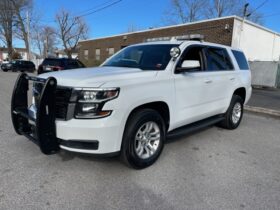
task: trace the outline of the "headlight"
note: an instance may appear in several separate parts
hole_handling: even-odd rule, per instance
[[[76,118],[85,119],[89,119],[100,118],[108,116],[111,114],[112,110],[102,110],[102,109],[104,105],[107,101],[112,100],[118,97],[119,93],[119,88],[111,88],[109,89],[85,89],[77,90],[77,104],[75,112],[75,116]]]

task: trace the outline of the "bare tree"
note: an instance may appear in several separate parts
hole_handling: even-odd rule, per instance
[[[237,15],[241,17],[243,17],[244,5],[246,4],[246,0],[208,0],[208,7],[205,7],[205,12],[206,18],[213,18],[226,16],[233,15]],[[260,24],[262,23],[263,15],[257,11],[254,11],[247,19]],[[249,9],[248,14],[250,14],[251,13],[253,9]]]
[[[205,9],[205,14],[207,18],[212,18],[221,17],[229,15],[234,15],[238,13],[243,7],[241,0],[208,0],[208,5]]]
[[[242,6],[244,7],[242,7],[237,15],[241,16],[239,17],[244,17],[249,20],[256,23],[261,24],[263,24],[263,14],[256,9],[252,8],[248,3],[248,7],[245,7],[246,3],[246,1],[242,1]]]
[[[237,15],[243,17],[243,13],[244,7],[246,0],[171,0],[171,6],[167,12],[166,11],[165,18],[166,22],[173,24],[180,22],[181,23],[191,22],[202,19],[207,18],[215,18],[227,16],[232,15]],[[251,15],[247,19],[257,23],[262,23],[262,14],[257,11],[253,11]],[[248,12],[250,14],[250,8]]]
[[[264,24],[264,17],[262,13],[258,12],[255,12],[248,17],[246,18],[249,20],[255,23],[262,25]]]
[[[129,24],[126,31],[125,32],[129,33],[134,32],[140,30],[137,28],[138,27],[133,24]]]
[[[80,17],[75,17],[71,16],[69,12],[63,10],[59,12],[56,16],[56,20],[58,27],[58,36],[61,41],[65,51],[66,55],[70,58],[72,57],[72,52],[73,52],[77,49],[78,41],[81,39],[85,39],[87,35],[88,31],[88,27],[84,20]]]
[[[15,15],[13,7],[10,1],[11,0],[1,0],[0,3],[0,37],[1,39],[7,47],[8,51],[8,58],[11,59],[13,52],[13,25],[14,15]]]
[[[45,58],[50,54],[54,54],[56,43],[57,45],[57,40],[56,33],[55,29],[49,26],[41,26],[37,25],[32,27],[32,31],[33,31],[32,35],[32,39],[35,46],[39,53],[41,58]]]
[[[203,18],[203,10],[207,2],[207,0],[171,0],[171,7],[166,13],[168,22],[179,22],[181,23],[192,22]]]
[[[15,17],[16,15],[15,24],[17,30],[15,32],[17,37],[23,40],[25,44],[25,46],[28,51],[28,61],[30,58],[30,43],[29,36],[30,20],[30,16],[32,13],[32,9],[33,1],[31,0],[10,0],[11,4],[12,4],[15,11]]]

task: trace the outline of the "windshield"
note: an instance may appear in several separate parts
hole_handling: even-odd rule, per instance
[[[160,45],[144,45],[128,47],[124,49],[119,53],[114,56],[107,61],[105,62],[103,66],[125,67],[132,68],[139,68],[143,70],[164,70],[168,64],[171,58],[170,53],[171,48],[179,45],[166,44],[162,45],[158,44]]]

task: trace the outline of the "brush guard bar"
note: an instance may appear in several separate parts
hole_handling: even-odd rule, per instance
[[[47,155],[56,153],[59,149],[59,143],[56,137],[55,118],[55,110],[56,106],[55,95],[57,84],[56,78],[50,77],[46,79],[29,76],[25,73],[21,73],[18,77],[14,87],[11,104],[11,114],[13,125],[15,130],[19,135],[23,135],[39,146],[42,152]],[[36,83],[41,83],[44,85],[38,101],[36,115],[36,119],[29,114],[28,105],[28,99],[29,81]]]

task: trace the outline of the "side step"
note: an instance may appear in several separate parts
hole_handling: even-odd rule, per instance
[[[204,128],[215,124],[224,120],[224,116],[223,115],[219,115],[217,116],[211,117],[194,123],[178,128],[174,130],[173,130],[167,134],[167,138],[171,139],[172,138],[177,138],[188,134],[193,133],[200,130]]]

